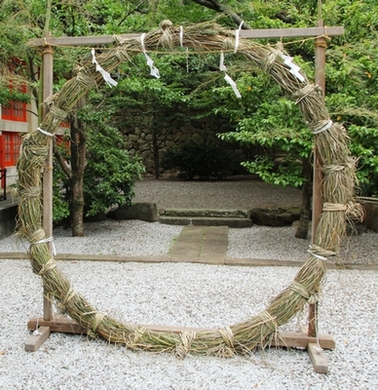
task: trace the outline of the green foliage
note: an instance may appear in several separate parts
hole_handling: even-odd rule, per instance
[[[91,109],[89,112],[81,112],[81,117],[84,122],[87,135],[87,163],[84,174],[84,197],[86,204],[87,215],[94,215],[101,211],[104,211],[111,206],[115,204],[130,204],[133,196],[134,196],[133,187],[136,180],[141,178],[144,168],[138,156],[131,156],[125,149],[124,140],[118,129],[109,125],[105,118],[110,114],[102,111],[93,112]]]
[[[231,173],[233,164],[231,153],[218,146],[208,145],[194,140],[189,140],[179,145],[168,149],[163,154],[161,163],[163,168],[169,170],[179,170],[179,177],[183,179],[187,179],[191,180],[197,177],[201,179],[206,179],[215,178],[219,179]]]
[[[378,129],[363,126],[351,125],[349,128],[349,133],[354,141],[351,145],[351,150],[354,155],[358,157],[358,164],[359,168],[357,173],[360,185],[361,194],[367,196],[378,196]]]
[[[327,52],[327,62],[326,73],[327,89],[326,94],[328,107],[336,119],[344,123],[351,138],[351,149],[358,162],[357,176],[360,182],[361,195],[370,196],[378,193],[377,167],[378,145],[378,54],[375,48],[378,43],[378,16],[378,5],[376,1],[354,1],[338,0],[327,2],[324,7],[326,17],[325,24],[345,25],[345,34],[340,37],[334,38]]]
[[[3,87],[5,88],[0,88],[0,104],[6,106],[11,105],[13,101],[14,102],[22,102],[26,103],[30,102],[30,95],[13,89],[11,91],[9,88]]]
[[[226,54],[226,64],[242,95],[242,99],[236,100],[230,87],[224,82],[222,73],[218,71],[219,55],[196,56],[192,55],[152,55],[160,72],[163,78],[156,80],[151,78],[143,56],[133,58],[133,65],[119,68],[120,86],[109,94],[118,122],[111,125],[122,126],[125,105],[144,109],[151,122],[153,131],[163,133],[167,110],[174,115],[176,128],[190,121],[201,121],[215,114],[236,131],[232,134],[224,134],[221,138],[237,141],[245,145],[259,146],[261,157],[274,159],[275,153],[285,152],[288,160],[283,165],[282,180],[272,176],[272,181],[283,183],[299,183],[295,165],[311,154],[311,139],[292,102],[287,101],[280,93],[278,87],[268,82],[268,77],[251,69],[238,56]],[[322,7],[325,26],[340,25],[345,26],[345,35],[328,40],[326,76],[326,91],[327,103],[333,118],[344,123],[351,137],[351,148],[359,163],[358,174],[364,194],[377,193],[375,174],[377,168],[378,140],[378,54],[377,50],[378,4],[375,0],[327,0]],[[51,20],[48,24],[53,36],[76,35],[117,34],[135,31],[146,31],[156,27],[161,20],[169,18],[175,25],[213,20],[231,29],[237,28],[229,14],[217,12],[188,0],[147,1],[74,0],[67,2],[52,2]],[[0,47],[0,61],[3,66],[12,58],[18,58],[26,62],[29,73],[25,79],[33,88],[35,98],[38,85],[30,65],[39,66],[40,54],[25,44],[30,38],[43,37],[47,22],[46,0],[3,0],[0,5],[0,33],[2,40]],[[255,28],[311,27],[317,24],[317,2],[289,1],[249,1],[230,0],[218,2],[228,7]],[[72,68],[87,53],[87,49],[56,49],[54,55],[56,91],[69,76]],[[283,39],[282,43],[305,71],[309,78],[313,79],[314,47],[313,40]],[[246,165],[269,181],[269,176],[262,173],[263,166],[257,167],[257,159]],[[11,98],[1,91],[0,101],[6,103]],[[283,176],[294,175],[297,179],[289,180]],[[272,174],[278,175],[275,164]],[[268,174],[271,165],[266,163]],[[271,45],[278,40],[270,40]]]
[[[303,176],[302,165],[301,161],[287,156],[280,161],[281,159],[274,160],[269,156],[257,156],[254,161],[243,162],[242,164],[249,172],[257,175],[265,182],[280,186],[287,186],[300,187],[304,184],[305,180]]]
[[[344,123],[351,138],[351,149],[358,162],[358,175],[362,195],[377,194],[378,117],[377,113],[378,103],[378,55],[375,49],[378,43],[377,37],[378,21],[378,4],[374,1],[363,1],[329,0],[323,6],[324,25],[344,25],[346,32],[342,37],[335,37],[328,44],[326,70],[326,99],[333,119]],[[238,141],[243,144],[258,145],[259,156],[244,164],[249,171],[260,175],[263,180],[276,184],[300,186],[304,181],[300,168],[311,153],[312,136],[299,116],[298,110],[293,103],[283,97],[276,86],[269,86],[266,75],[241,73],[234,78],[243,97],[239,103],[225,87],[217,88],[219,107],[214,111],[234,124],[236,131],[221,135],[222,139]],[[278,27],[277,16],[289,16],[293,27],[311,26],[316,24],[317,14],[316,4],[297,1],[262,2],[258,1],[253,3],[253,11],[260,10],[248,22],[256,27]],[[313,65],[314,48],[312,39],[289,45],[287,39],[283,43],[311,80],[314,72]],[[278,152],[287,154],[281,165],[273,164]]]
[[[288,185],[300,187],[305,181],[302,170],[304,160],[310,157],[312,150],[312,139],[294,102],[289,100],[282,95],[277,85],[272,85],[266,75],[258,72],[254,74],[243,73],[238,79],[238,85],[242,95],[241,99],[228,106],[224,103],[221,107],[217,109],[217,113],[230,116],[237,124],[236,131],[220,134],[221,138],[228,141],[236,141],[244,145],[256,146],[259,153],[253,160],[244,162],[242,165],[251,173],[259,175],[261,179],[272,184],[284,186]],[[219,96],[229,101],[231,97],[223,94],[222,87]],[[279,155],[281,163],[276,163]]]
[[[144,168],[139,157],[130,155],[125,149],[124,140],[118,129],[110,126],[106,118],[111,114],[102,110],[94,111],[89,108],[80,111],[80,116],[84,123],[87,142],[87,161],[84,173],[84,194],[86,215],[90,216],[106,210],[116,204],[130,204],[134,195],[133,189],[136,180],[140,179],[144,172]],[[54,199],[54,220],[60,220],[70,215],[70,197],[71,191],[70,182],[58,166],[54,173],[55,186]],[[60,151],[69,159],[67,142],[60,145]]]

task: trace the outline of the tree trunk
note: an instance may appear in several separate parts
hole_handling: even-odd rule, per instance
[[[296,238],[306,239],[308,235],[309,225],[311,210],[312,185],[312,168],[311,164],[309,160],[303,160],[303,173],[306,180],[303,187],[302,192],[302,203],[301,214],[298,228],[297,229],[295,235]]]
[[[85,163],[86,142],[82,126],[82,122],[78,119],[76,113],[71,120],[71,144],[70,148],[71,152],[71,184],[72,192],[71,207],[72,229],[72,236],[76,237],[80,237],[84,236],[84,206],[83,183],[83,178]]]

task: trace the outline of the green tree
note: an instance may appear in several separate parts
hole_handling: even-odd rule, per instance
[[[9,58],[16,58],[26,64],[22,80],[23,84],[27,83],[32,89],[33,95],[39,108],[41,100],[40,96],[41,86],[37,77],[40,64],[39,53],[27,46],[28,39],[44,37],[47,31],[51,31],[53,36],[73,36],[80,35],[125,32],[125,20],[132,20],[134,14],[138,14],[138,29],[149,23],[144,11],[149,12],[150,2],[138,1],[130,1],[125,8],[123,2],[99,1],[87,1],[75,0],[67,2],[58,2],[49,0],[46,7],[45,1],[18,0],[13,2],[7,0],[1,3],[1,32],[4,37],[0,59],[3,63],[7,63]],[[71,181],[71,209],[74,235],[83,235],[84,198],[83,193],[86,153],[86,143],[87,137],[82,120],[71,113],[70,117],[71,131],[71,164],[64,169],[67,179]],[[71,76],[71,71],[77,64],[77,58],[83,57],[83,49],[59,49],[55,49],[54,60],[55,91],[59,91],[59,87]],[[6,95],[2,100],[10,100]],[[135,29],[136,24],[130,28]],[[63,160],[61,155],[58,160]],[[86,104],[92,104],[88,100]]]
[[[161,107],[175,107],[171,111],[178,111],[183,107],[200,109],[200,116],[218,114],[235,128],[235,133],[222,136],[249,145],[258,145],[260,150],[259,157],[244,164],[252,171],[258,172],[263,179],[282,185],[304,186],[309,181],[305,177],[305,166],[311,153],[311,139],[292,102],[287,101],[277,88],[268,84],[266,76],[251,69],[231,54],[226,57],[230,65],[230,72],[242,93],[242,100],[234,99],[231,89],[220,82],[212,84],[204,80],[208,76],[212,82],[221,78],[217,62],[199,57],[196,66],[190,55],[190,73],[186,78],[180,73],[183,83],[178,83],[174,73],[167,70],[168,66],[176,70],[174,61],[157,55],[153,57],[165,73],[161,80],[142,78],[140,73],[133,76],[131,72],[121,75],[131,79],[121,82],[122,93],[129,93],[125,99],[152,108],[155,97],[163,96]],[[328,0],[323,7],[324,25],[345,25],[346,35],[328,41],[326,79],[326,97],[331,113],[340,121],[344,122],[350,134],[352,143],[351,147],[359,161],[359,176],[364,194],[374,194],[377,190],[376,176],[377,168],[377,54],[374,49],[377,43],[377,21],[378,9],[375,1]],[[168,0],[164,2],[142,0],[125,2],[105,0],[78,1],[52,2],[52,15],[50,24],[53,35],[115,34],[132,31],[146,31],[155,26],[163,19],[169,18],[176,24],[214,20],[229,28],[236,28],[241,18],[255,28],[307,27],[317,25],[317,2],[289,1],[248,1],[232,0],[226,1]],[[0,32],[6,37],[0,52],[1,62],[10,55],[24,59],[27,64],[38,65],[39,58],[34,51],[19,43],[31,38],[43,36],[46,25],[44,2],[27,0],[7,1],[2,2]],[[314,45],[311,39],[292,42],[283,39],[282,44],[296,59],[305,70],[309,78],[313,78]],[[82,54],[80,50],[57,49],[55,58],[57,73],[57,89]],[[151,130],[158,134],[161,109],[155,111],[156,122],[151,121]],[[274,158],[280,150],[287,154],[281,165],[274,164]],[[122,98],[117,99],[114,89],[111,93],[114,105],[121,107]],[[186,68],[185,54],[177,63],[182,70]],[[37,84],[31,75],[29,83],[37,91]],[[141,70],[143,65],[143,58],[135,61]],[[276,40],[262,42],[276,45]],[[152,96],[147,97],[143,91],[150,91]]]
[[[55,188],[56,206],[54,210],[54,219],[58,221],[65,220],[72,223],[72,211],[75,206],[71,203],[78,200],[71,196],[74,186],[80,178],[73,180],[71,176],[75,170],[67,169],[71,164],[78,164],[84,167],[81,175],[83,179],[83,204],[86,216],[94,216],[105,211],[110,207],[116,205],[130,204],[134,195],[133,189],[135,181],[141,178],[144,168],[139,157],[130,155],[125,149],[125,142],[118,128],[112,126],[109,119],[113,113],[110,108],[94,109],[93,105],[88,105],[79,111],[75,119],[82,121],[82,126],[85,130],[86,146],[85,160],[84,164],[74,160],[80,159],[80,155],[70,156],[73,149],[69,147],[69,143],[76,143],[70,136],[65,138],[57,147],[60,151],[59,165],[55,168]]]
[[[326,99],[331,112],[335,119],[344,123],[351,137],[351,150],[359,161],[357,174],[360,181],[362,194],[369,195],[376,194],[378,189],[377,176],[378,133],[377,126],[377,55],[374,49],[377,42],[377,6],[375,2],[367,1],[346,1],[336,0],[327,2],[323,9],[325,25],[345,25],[346,34],[328,42],[326,76]],[[236,140],[244,144],[259,145],[260,154],[253,160],[243,163],[250,172],[257,173],[265,181],[280,185],[303,186],[304,192],[309,194],[309,158],[311,154],[311,136],[295,110],[294,103],[287,100],[275,87],[267,86],[264,75],[256,74],[251,80],[250,75],[240,74],[237,81],[240,90],[243,90],[241,101],[230,104],[230,96],[224,99],[226,103],[217,110],[231,119],[235,125],[236,131],[222,136],[223,138]],[[307,3],[299,2],[290,2],[290,6],[285,10],[286,15],[290,15],[290,25],[301,27],[305,19],[307,26],[316,23],[316,9]],[[294,55],[298,55],[296,59],[311,79],[313,72],[313,42],[308,40],[299,43],[281,42]],[[277,14],[283,6],[284,2],[267,2],[270,6],[260,8],[261,12],[251,24],[262,28],[277,26]],[[285,152],[285,158],[277,165],[277,152]],[[248,84],[253,92],[257,99],[250,98],[248,94]],[[306,236],[297,232],[298,236]]]

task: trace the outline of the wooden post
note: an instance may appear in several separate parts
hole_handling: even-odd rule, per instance
[[[313,183],[312,227],[312,243],[314,243],[316,232],[323,206],[321,186],[323,177],[321,169],[321,166],[316,148],[314,148],[314,160]],[[324,37],[318,37],[315,42],[315,83],[321,87],[324,93],[325,89],[325,63],[326,41]],[[313,305],[310,305],[309,312],[309,323],[308,332],[309,336],[316,336],[317,328],[317,321],[316,317],[317,313],[317,303]],[[323,28],[323,21],[321,18],[321,3],[319,0],[319,11],[318,26]]]
[[[49,150],[43,175],[43,226],[45,231],[46,237],[52,237],[53,232],[52,221],[52,193],[53,171],[53,145],[52,138],[49,136]],[[52,46],[46,46],[43,51],[43,101],[44,101],[53,94],[53,50]],[[44,297],[44,305],[43,316],[45,320],[52,320],[52,302],[45,292]],[[47,115],[47,107],[43,106],[43,116]],[[48,243],[51,255],[52,255],[52,244]],[[49,32],[47,36],[51,36]]]
[[[321,163],[316,148],[314,148],[313,159],[314,157],[313,180],[313,191],[312,214],[312,243],[314,243],[317,229],[323,205],[322,194],[322,184],[323,176],[321,168]],[[325,37],[320,37],[315,40],[315,83],[320,87],[325,95],[325,73],[326,47],[327,45]],[[320,352],[317,353],[316,344],[312,344],[308,346],[308,352],[315,371],[319,373],[328,373],[328,362],[326,356]],[[318,337],[318,303],[309,304],[308,329],[308,337]],[[322,1],[318,0],[318,27],[322,27],[324,26],[321,14]]]
[[[52,217],[52,209],[53,205],[52,200],[53,161],[53,142],[51,137],[49,137],[49,149],[43,174],[43,226],[46,238],[52,237],[53,232]],[[53,94],[53,50],[52,46],[45,46],[43,52],[43,101],[44,101]],[[32,335],[28,337],[25,343],[25,350],[29,352],[35,352],[46,340],[50,334],[50,327],[46,326],[38,326],[37,324]],[[53,320],[53,306],[52,301],[48,295],[46,289],[44,289],[43,300],[43,320],[48,322]],[[48,110],[45,105],[43,108],[43,117],[47,114]],[[51,256],[53,256],[52,243],[47,243],[49,246]],[[50,37],[50,33],[46,33],[46,38]]]

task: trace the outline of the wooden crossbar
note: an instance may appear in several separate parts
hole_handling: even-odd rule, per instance
[[[259,39],[279,38],[311,37],[326,36],[324,37],[341,36],[344,32],[344,27],[340,26],[334,27],[321,27],[299,28],[271,29],[260,29],[240,30],[240,37],[244,38]],[[32,47],[55,46],[84,46],[105,45],[113,43],[115,40],[115,35],[105,35],[101,36],[92,36],[70,37],[57,37],[39,38],[30,40],[28,44]],[[134,39],[140,37],[142,33],[133,33],[131,34],[120,34],[119,37],[123,39]]]

